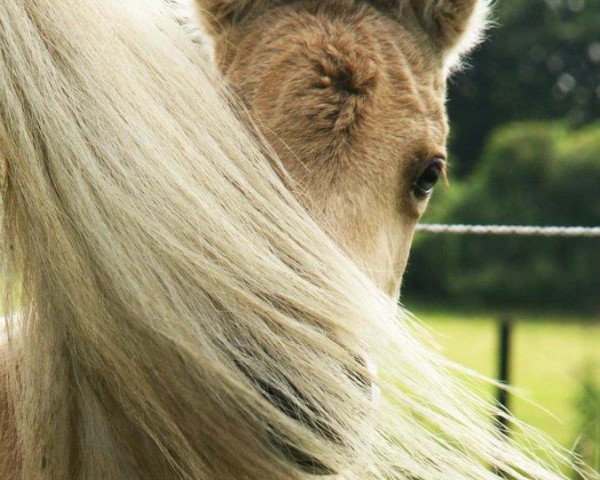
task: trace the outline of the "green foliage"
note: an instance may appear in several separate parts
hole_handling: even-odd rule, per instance
[[[492,136],[484,152],[478,169],[452,193],[444,192],[432,200],[438,204],[427,221],[456,223],[538,225],[600,225],[600,123],[572,133],[562,124],[542,123],[516,123],[500,129]],[[405,295],[427,300],[451,300],[456,304],[476,306],[480,305],[524,309],[555,308],[599,311],[600,307],[600,246],[597,239],[577,239],[498,237],[432,236],[424,234],[417,237],[405,281]]]
[[[580,434],[576,440],[576,452],[582,459],[585,464],[600,472],[600,380],[598,377],[598,369],[592,366],[588,366],[584,371],[580,383],[580,388],[576,403],[576,407],[579,418],[579,428]],[[582,478],[577,472],[574,477],[578,479]]]
[[[600,116],[600,0],[502,0],[495,3],[496,26],[490,31],[489,38],[471,60],[472,66],[451,81],[449,109],[452,122],[453,177],[459,179],[447,192],[436,192],[428,222],[566,225],[600,225],[600,124],[592,125]],[[448,237],[419,235],[405,278],[405,298],[415,295],[426,301],[453,301],[458,305],[530,308],[600,310],[600,250],[597,239],[565,239],[465,237]]]
[[[457,170],[461,176],[471,172],[490,133],[499,126],[509,122],[529,120],[565,119],[575,125],[586,124],[600,117],[600,0],[502,0],[495,3],[496,27],[490,31],[488,40],[475,54],[470,62],[474,66],[455,78],[451,87],[449,108],[454,130],[451,150],[458,159]]]

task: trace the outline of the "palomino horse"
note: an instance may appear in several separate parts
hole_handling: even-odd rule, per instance
[[[488,420],[497,413],[457,379],[452,365],[417,341],[418,330],[395,302],[414,227],[444,166],[446,123],[443,105],[445,78],[459,56],[475,44],[483,24],[487,3],[478,0],[400,1],[299,1],[237,0],[201,2],[203,20],[216,40],[217,61],[263,132],[258,134],[224,83],[158,0],[1,0],[0,5],[0,153],[2,168],[6,341],[1,352],[4,365],[1,466],[2,478],[34,480],[192,479],[197,480],[302,480],[318,474],[345,480],[498,479],[500,470],[518,479],[553,480],[564,478],[529,453],[508,443]],[[366,357],[377,363],[382,374],[372,375]],[[374,388],[382,389],[381,400],[373,401]],[[561,454],[544,445],[558,462]]]

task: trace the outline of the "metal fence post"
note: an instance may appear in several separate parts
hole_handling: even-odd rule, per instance
[[[505,390],[502,386],[507,386],[510,382],[511,372],[512,336],[514,323],[512,318],[505,316],[500,319],[499,324],[498,361],[498,380],[501,385],[497,393],[497,400],[499,408],[504,412],[508,413],[510,406],[510,397],[509,392]],[[498,427],[503,434],[508,436],[509,432],[509,420],[500,414],[497,419]]]

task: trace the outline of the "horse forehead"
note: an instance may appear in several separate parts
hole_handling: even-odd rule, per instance
[[[440,57],[436,53],[434,48],[411,30],[395,20],[387,17],[372,9],[362,8],[352,15],[330,18],[325,28],[318,28],[319,20],[313,18],[316,38],[323,42],[345,43],[363,48],[365,58],[371,59],[377,70],[377,82],[380,87],[374,92],[380,106],[384,103],[383,114],[391,114],[400,120],[402,116],[418,119],[421,125],[432,136],[443,142],[448,131],[445,103],[446,81]],[[347,49],[352,53],[352,45]]]
[[[410,126],[415,132],[419,132],[432,142],[443,145],[448,132],[448,125],[445,101],[445,87],[436,70],[429,70],[420,63],[415,64],[403,58],[403,61],[393,62],[387,65],[386,70],[388,83],[383,114],[388,115],[404,126]]]
[[[349,15],[340,15],[339,11],[328,10],[310,11],[300,5],[274,10],[254,25],[251,32],[243,31],[244,45],[252,49],[253,55],[241,54],[244,48],[236,52],[235,62],[241,69],[238,75],[245,86],[241,94],[257,106],[261,105],[268,110],[277,107],[281,92],[291,92],[298,97],[314,96],[315,108],[343,101],[345,107],[350,96],[357,96],[355,104],[360,111],[352,117],[358,119],[371,118],[370,126],[397,132],[402,128],[411,139],[431,140],[437,144],[443,143],[446,132],[446,123],[444,103],[444,82],[440,63],[434,52],[409,29],[372,9],[354,6]],[[336,81],[344,92],[332,92],[322,87],[316,91],[314,85],[325,80]],[[355,137],[362,137],[363,128],[353,130]],[[331,98],[322,98],[328,92],[334,94]],[[350,92],[345,84],[350,84],[355,88]],[[321,77],[332,75],[329,79]]]
[[[409,115],[417,115],[421,118],[435,124],[446,125],[445,105],[446,81],[441,60],[430,45],[424,42],[409,29],[395,21],[382,17],[375,17],[368,20],[366,29],[371,31],[372,35],[370,42],[379,68],[379,80],[384,83],[384,87],[394,107],[400,110],[406,110]]]

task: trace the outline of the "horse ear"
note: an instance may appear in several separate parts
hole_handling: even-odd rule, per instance
[[[436,48],[442,52],[446,65],[456,63],[460,56],[466,54],[481,41],[488,22],[491,0],[369,0],[369,2],[391,14],[400,21],[409,18],[416,18],[417,22],[431,38]]]
[[[286,0],[194,0],[199,9],[201,18],[209,33],[213,35],[218,35],[228,28],[238,23],[247,17],[260,12],[266,8],[272,7],[286,3]]]
[[[419,22],[425,30],[432,38],[435,44],[451,62],[455,61],[462,55],[469,52],[473,48],[482,40],[485,29],[488,23],[490,8],[490,0],[409,0],[410,5]]]

